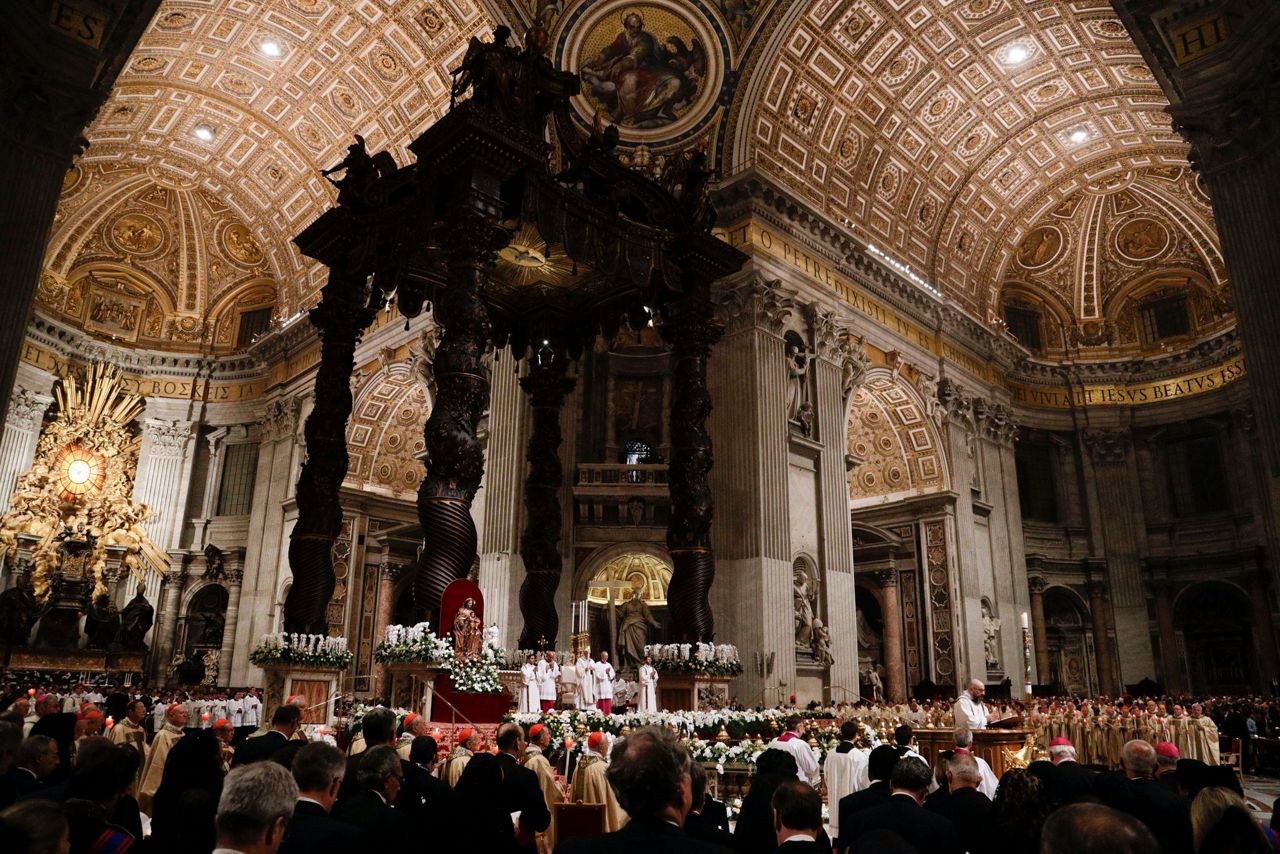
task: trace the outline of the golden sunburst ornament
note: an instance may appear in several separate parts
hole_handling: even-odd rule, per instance
[[[562,248],[556,245],[548,245],[541,237],[534,225],[526,222],[521,224],[507,245],[499,250],[497,267],[502,278],[512,285],[521,287],[533,285],[557,287],[567,285],[574,277],[574,265],[572,260]]]
[[[105,459],[102,455],[82,446],[73,444],[64,447],[58,455],[53,469],[56,473],[59,498],[64,501],[71,501],[95,494],[102,488],[106,478]]]

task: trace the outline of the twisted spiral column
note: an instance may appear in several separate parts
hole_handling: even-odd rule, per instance
[[[447,284],[434,303],[434,317],[444,332],[432,366],[438,390],[436,402],[423,430],[427,453],[426,474],[418,491],[418,513],[425,540],[414,584],[415,603],[420,614],[439,626],[438,614],[442,593],[451,581],[466,577],[476,557],[477,532],[469,509],[484,473],[484,447],[475,432],[488,400],[490,380],[482,359],[492,333],[488,312],[481,298],[482,285],[505,235],[485,216],[472,210],[455,217],[449,237]]]
[[[284,606],[284,630],[290,632],[328,634],[326,610],[336,583],[332,562],[332,546],[340,531],[342,519],[340,491],[349,463],[345,434],[353,403],[349,380],[355,368],[355,350],[362,334],[376,316],[363,302],[364,275],[345,276],[334,270],[317,306],[309,312],[321,338],[321,358],[315,381],[314,406],[304,425],[306,457],[299,476],[296,492],[298,519],[291,533],[288,556],[293,582]]]
[[[684,642],[709,641],[714,637],[714,618],[708,598],[715,574],[715,560],[709,539],[714,507],[708,476],[713,464],[712,441],[706,425],[713,405],[707,389],[707,364],[712,347],[724,330],[715,320],[709,299],[691,295],[675,307],[662,333],[671,346],[674,366],[670,415],[671,457],[668,474],[671,511],[666,543],[672,556],[673,570],[667,596],[674,638]]]

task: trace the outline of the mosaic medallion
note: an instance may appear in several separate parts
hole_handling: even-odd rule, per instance
[[[1162,224],[1150,218],[1139,218],[1128,221],[1116,231],[1115,244],[1119,253],[1130,260],[1145,261],[1157,257],[1168,247],[1170,236],[1168,229]]]
[[[128,255],[138,257],[147,257],[155,254],[164,246],[166,234],[164,228],[159,221],[147,215],[139,213],[129,213],[118,218],[109,230],[110,238],[115,247]]]
[[[1026,269],[1037,269],[1049,266],[1060,257],[1064,243],[1061,231],[1051,226],[1041,226],[1030,233],[1023,241],[1017,250],[1017,260]]]
[[[573,103],[583,121],[589,123],[598,111],[619,128],[623,140],[650,144],[670,141],[696,130],[710,118],[723,81],[727,40],[712,18],[687,8],[656,2],[633,2],[629,0],[608,0],[584,5],[567,21],[558,45],[558,64],[582,75],[582,91]]]
[[[246,226],[240,223],[231,223],[222,230],[221,235],[222,246],[227,256],[236,261],[247,266],[253,266],[261,263],[263,259],[263,251]]]

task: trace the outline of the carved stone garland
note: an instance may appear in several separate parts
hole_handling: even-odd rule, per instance
[[[529,396],[532,409],[532,430],[526,453],[529,470],[525,483],[526,522],[521,541],[521,554],[527,574],[520,588],[519,603],[524,625],[519,641],[520,649],[553,649],[560,627],[554,599],[561,576],[562,562],[559,546],[562,518],[559,494],[562,484],[562,467],[558,452],[562,439],[560,419],[565,396],[574,387],[574,380],[567,377],[568,358],[557,352],[547,362],[531,359],[529,374],[519,383]]]

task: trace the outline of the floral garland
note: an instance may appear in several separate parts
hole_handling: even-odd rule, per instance
[[[737,648],[730,644],[654,644],[645,646],[645,654],[652,657],[654,668],[660,672],[692,674],[725,677],[734,677],[744,672]]]
[[[348,648],[347,638],[315,634],[304,634],[280,632],[263,635],[258,645],[250,652],[250,661],[257,666],[280,664],[344,669],[350,665],[354,655]]]

